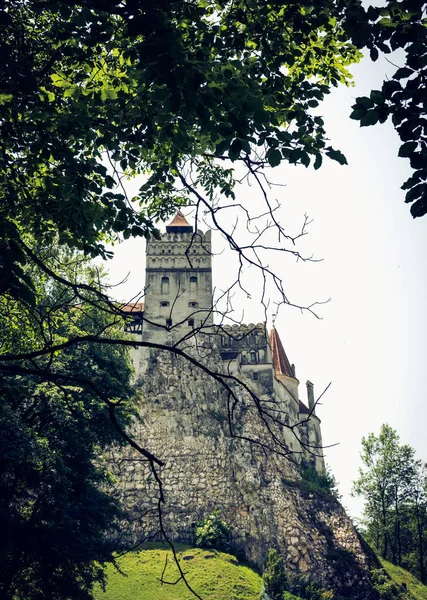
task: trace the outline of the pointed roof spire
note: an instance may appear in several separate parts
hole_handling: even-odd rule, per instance
[[[273,364],[276,375],[286,375],[284,376],[295,378],[294,372],[289,361],[277,331],[274,326],[270,333],[269,338],[269,342],[272,355]]]
[[[166,226],[166,233],[192,233],[194,228],[190,225],[181,211],[182,210],[178,210],[175,216],[171,222]]]

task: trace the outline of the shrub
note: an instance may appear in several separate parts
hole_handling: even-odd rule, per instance
[[[208,548],[212,548],[223,551],[229,551],[231,539],[231,531],[228,525],[220,517],[220,511],[217,510],[201,521],[196,524],[195,531],[195,545],[199,547]]]
[[[308,600],[334,600],[334,594],[332,590],[326,590],[320,587],[316,584],[312,582],[306,587],[304,593],[304,597]]]
[[[398,585],[393,581],[390,578],[387,574],[384,569],[372,569],[371,573],[373,584],[379,595],[382,600],[400,600],[405,597]]]
[[[311,485],[314,491],[319,490],[325,491],[329,493],[337,498],[339,498],[337,487],[337,482],[333,474],[329,469],[323,474],[319,474],[313,466],[305,464],[301,469],[301,473],[302,479]]]
[[[266,566],[263,576],[265,590],[272,600],[282,600],[284,591],[286,590],[287,584],[287,579],[282,556],[274,549],[270,549],[268,554]]]

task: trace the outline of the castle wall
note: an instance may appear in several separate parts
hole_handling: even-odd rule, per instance
[[[243,551],[249,560],[262,569],[269,549],[276,546],[283,554],[288,572],[295,577],[314,580],[324,587],[344,591],[351,585],[353,599],[368,600],[372,597],[368,581],[368,561],[350,521],[336,500],[305,490],[299,474],[298,454],[287,453],[289,431],[270,422],[268,431],[252,398],[237,386],[232,387],[238,400],[228,403],[228,393],[194,365],[164,352],[152,352],[141,393],[140,415],[131,432],[134,439],[167,463],[157,471],[163,483],[165,503],[162,509],[164,526],[170,539],[191,542],[195,523],[217,509],[232,529],[234,545]],[[159,490],[147,463],[133,450],[110,454],[109,460],[118,481],[116,489],[117,496],[130,512],[130,521],[122,531],[128,542],[137,543],[146,535],[154,535],[158,532],[157,509]],[[204,364],[216,370],[221,361],[218,353],[209,350],[203,358]],[[345,557],[344,565],[333,560],[331,556]],[[228,419],[231,404],[234,408],[230,424]]]
[[[227,326],[214,325],[212,307],[211,234],[187,232],[191,227],[180,214],[174,233],[163,234],[160,240],[150,240],[147,245],[145,305],[142,333],[134,339],[179,346],[212,372],[223,374],[224,386],[196,365],[166,350],[139,348],[132,351],[136,371],[135,384],[140,397],[139,414],[129,433],[136,442],[166,463],[162,468],[156,468],[161,487],[146,460],[133,449],[111,451],[106,458],[117,479],[114,492],[130,516],[123,525],[123,540],[136,544],[148,537],[159,537],[159,498],[163,493],[162,522],[169,539],[192,542],[195,524],[217,509],[232,530],[234,547],[243,551],[249,561],[263,569],[269,548],[275,547],[283,554],[288,573],[295,578],[313,580],[323,587],[334,589],[339,595],[357,600],[372,600],[376,597],[369,584],[369,560],[350,521],[336,499],[326,493],[313,492],[301,478],[301,463],[310,464],[320,473],[324,473],[320,421],[299,399],[297,380],[276,332],[275,343],[281,347],[273,359],[264,323]],[[199,326],[210,335],[189,335]],[[311,383],[309,405],[314,404]]]

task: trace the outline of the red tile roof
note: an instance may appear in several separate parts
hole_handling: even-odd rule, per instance
[[[132,303],[122,306],[122,311],[125,312],[131,313],[132,312],[139,313],[144,311],[144,305],[143,301],[138,303]]]
[[[172,221],[168,224],[168,227],[191,227],[191,226],[186,219],[181,210],[178,210],[175,216]]]
[[[294,378],[293,370],[288,359],[281,341],[279,336],[275,328],[273,328],[270,333],[269,338],[269,342],[272,355],[273,364],[275,371],[276,375],[283,375]]]

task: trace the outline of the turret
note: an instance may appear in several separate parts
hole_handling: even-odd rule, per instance
[[[273,366],[276,378],[286,387],[295,400],[298,400],[298,388],[299,382],[295,375],[295,369],[294,365],[291,366],[278,333],[274,326],[269,335],[269,343],[273,362]]]
[[[166,227],[166,233],[162,234],[159,240],[151,239],[147,242],[144,326],[144,339],[161,343],[166,340],[168,331],[184,334],[194,328],[211,326],[213,322],[212,311],[211,232],[194,231],[193,226],[189,224],[182,212],[178,211],[174,218]]]

